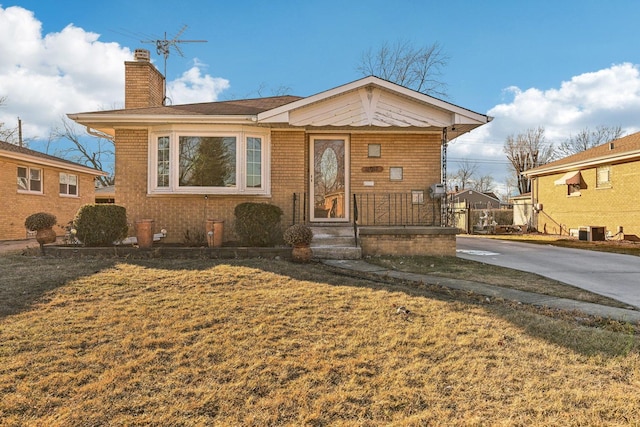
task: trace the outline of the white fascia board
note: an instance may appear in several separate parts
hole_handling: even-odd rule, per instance
[[[621,162],[638,159],[640,160],[640,149],[632,151],[614,155],[597,157],[593,159],[569,163],[546,168],[544,166],[526,171],[522,172],[521,175],[528,177],[536,176],[554,173],[566,172],[575,169],[582,169],[615,162]]]
[[[108,176],[108,173],[80,165],[75,165],[56,160],[42,158],[26,154],[9,151],[0,150],[0,157],[10,158],[17,161],[35,164],[43,166],[48,166],[75,172],[88,174],[96,176]]]
[[[113,126],[114,125],[133,125],[131,124],[146,125],[165,124],[169,123],[174,124],[186,123],[191,124],[235,124],[240,123],[245,124],[249,122],[256,122],[257,119],[255,115],[239,115],[235,116],[229,115],[138,115],[116,114],[67,114],[70,119],[82,124],[96,127],[101,124]]]
[[[452,124],[484,124],[490,122],[491,118],[485,115],[480,114],[418,92],[373,76],[370,76],[311,96],[258,114],[257,118],[259,122],[268,123],[281,121],[289,117],[282,114],[350,91],[352,91],[370,85],[375,85],[388,90],[416,100],[423,103],[431,105],[454,114],[454,119],[461,120]]]

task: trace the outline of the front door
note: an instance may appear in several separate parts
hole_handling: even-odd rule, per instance
[[[320,222],[349,222],[348,176],[349,162],[349,146],[347,137],[325,136],[312,136],[310,142],[310,174],[311,210],[310,215],[311,221]]]

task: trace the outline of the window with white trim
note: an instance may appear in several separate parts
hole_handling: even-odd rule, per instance
[[[596,168],[596,188],[611,188],[611,171],[610,166],[602,166]]]
[[[212,133],[206,132],[174,132],[151,134],[149,157],[149,193],[154,194],[268,194],[268,165],[266,136],[241,132]]]
[[[17,188],[18,192],[42,193],[42,169],[19,166],[17,168]]]
[[[60,195],[71,196],[78,196],[78,176],[76,175],[64,173],[59,173],[59,191]]]

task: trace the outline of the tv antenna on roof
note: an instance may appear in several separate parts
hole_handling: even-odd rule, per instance
[[[180,56],[184,57],[184,55],[178,44],[183,43],[198,43],[207,42],[207,40],[182,40],[178,38],[186,31],[188,25],[184,25],[173,38],[174,39],[167,39],[166,31],[164,34],[164,39],[150,40],[145,40],[141,43],[151,43],[155,44],[157,54],[164,56],[164,74],[165,80],[167,76],[166,73],[167,64],[167,60],[169,56],[171,48],[175,49],[175,50]]]

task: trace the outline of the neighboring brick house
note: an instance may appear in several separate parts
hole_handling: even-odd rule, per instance
[[[523,172],[532,182],[532,191],[531,198],[534,209],[534,225],[540,231],[556,234],[568,234],[579,235],[581,227],[605,227],[606,233],[620,237],[640,236],[640,158],[640,133],[635,133],[548,164]],[[596,233],[602,238],[603,232]]]
[[[12,144],[0,141],[0,198],[2,205],[0,212],[0,240],[14,240],[28,238],[28,233],[24,226],[25,218],[34,213],[44,211],[54,214],[57,218],[58,224],[63,226],[73,219],[78,209],[84,204],[94,203],[95,193],[95,178],[106,173],[69,161]],[[53,229],[60,235],[64,234],[62,228],[58,227]]]
[[[224,241],[233,240],[234,209],[239,203],[251,201],[275,204],[284,211],[283,225],[296,222],[346,224],[354,220],[354,196],[357,201],[360,225],[441,225],[440,199],[430,197],[430,187],[441,182],[442,144],[488,122],[491,118],[374,77],[369,77],[308,97],[286,96],[169,106],[163,105],[163,77],[148,60],[148,53],[137,49],[135,61],[125,62],[125,109],[71,114],[70,118],[83,125],[115,136],[115,203],[126,207],[130,222],[145,218],[154,218],[156,231],[167,229],[166,242],[181,242],[186,230],[201,231],[207,217],[225,220]]]

